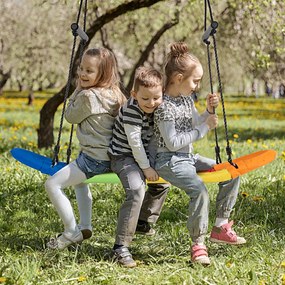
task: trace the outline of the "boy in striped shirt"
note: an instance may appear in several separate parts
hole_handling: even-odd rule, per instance
[[[132,240],[135,232],[150,235],[155,233],[154,229],[150,228],[148,222],[155,223],[159,216],[170,184],[149,184],[147,193],[145,190],[145,180],[152,181],[156,181],[159,177],[157,173],[154,169],[155,148],[155,143],[153,133],[153,114],[156,108],[162,103],[163,87],[163,77],[159,72],[151,68],[141,67],[137,69],[134,81],[134,86],[129,99],[120,110],[115,122],[113,130],[113,135],[109,149],[109,153],[111,160],[111,170],[118,174],[126,193],[126,198],[121,207],[119,213],[115,244],[113,248],[114,255],[117,261],[125,267],[135,267],[136,263],[133,259],[128,247]]]

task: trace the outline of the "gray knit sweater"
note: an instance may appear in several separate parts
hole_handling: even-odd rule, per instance
[[[90,88],[92,89],[78,91],[77,89],[70,98],[65,113],[65,117],[68,122],[72,124],[77,124],[77,136],[82,151],[86,154],[95,159],[108,161],[109,159],[107,152],[112,135],[112,130],[115,118],[118,113],[120,105],[118,102],[118,97],[113,90],[97,88]]]

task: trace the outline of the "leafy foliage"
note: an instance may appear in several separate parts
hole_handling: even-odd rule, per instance
[[[12,69],[11,76],[7,83],[8,88],[32,88],[36,90],[41,88],[62,86],[66,81],[72,42],[70,24],[75,21],[78,7],[78,1],[41,1],[29,0],[19,1],[0,1],[1,17],[0,21],[1,35],[0,51],[3,56],[0,61],[0,72],[5,73]],[[284,16],[285,6],[284,1],[267,0],[261,1],[251,0],[247,1],[237,0],[211,1],[214,18],[219,24],[217,35],[224,80],[231,86],[238,88],[241,80],[254,77],[265,80],[278,81],[284,78]],[[146,63],[160,69],[163,64],[168,45],[173,41],[184,40],[189,44],[190,48],[203,62],[206,58],[205,51],[201,38],[204,27],[204,1],[200,0],[170,0],[158,2],[150,8],[145,8],[122,15],[104,26],[92,41],[90,45],[106,45],[114,51],[118,59],[122,80],[126,85],[135,62],[151,38],[163,24],[174,18],[176,12],[179,11],[179,24],[164,34],[150,54]],[[89,1],[87,23],[87,28],[99,17],[111,9],[125,2],[121,0],[107,1]]]

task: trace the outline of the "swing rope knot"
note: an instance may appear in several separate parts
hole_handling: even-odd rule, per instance
[[[58,146],[57,144],[54,148],[54,155],[52,161],[52,167],[53,167],[58,163],[59,159],[58,160],[58,155],[60,148],[59,144]]]
[[[231,154],[232,156],[232,150],[230,146],[227,146],[226,148],[226,152],[228,156],[228,162],[237,169],[238,169],[238,165],[232,161]]]

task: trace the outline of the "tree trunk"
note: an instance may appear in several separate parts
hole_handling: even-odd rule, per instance
[[[147,61],[149,55],[152,50],[153,50],[154,46],[159,40],[164,33],[175,25],[179,23],[178,17],[172,21],[165,23],[161,28],[152,38],[149,43],[141,54],[140,58],[139,58],[134,67],[130,76],[129,82],[126,88],[127,93],[131,93],[130,92],[132,88],[136,70],[139,66],[143,65],[144,62]]]
[[[39,129],[37,130],[38,134],[38,147],[41,148],[47,148],[52,146],[54,142],[53,125],[54,127],[54,117],[58,107],[64,100],[64,98],[66,87],[63,87],[57,94],[52,97],[45,103],[40,112],[40,120]],[[72,92],[76,88],[71,86]]]
[[[47,148],[52,146],[54,142],[53,127],[54,129],[54,116],[56,111],[58,107],[64,100],[64,96],[67,85],[65,85],[61,91],[56,94],[46,102],[40,112],[40,122],[38,132],[38,148]],[[86,32],[89,38],[88,42],[85,44],[87,48],[92,39],[99,30],[106,24],[110,22],[116,18],[128,12],[136,10],[145,7],[149,7],[163,0],[135,0],[130,2],[122,4],[108,11],[93,22],[90,27]],[[75,55],[74,60],[74,65],[72,71],[71,77],[75,78],[76,73],[76,69],[80,56],[80,48],[78,48]],[[70,90],[68,97],[74,91],[74,85]]]
[[[4,87],[11,75],[11,70],[10,70],[6,73],[5,73],[2,71],[0,71],[1,78],[0,83],[0,95],[2,95],[3,89]]]

